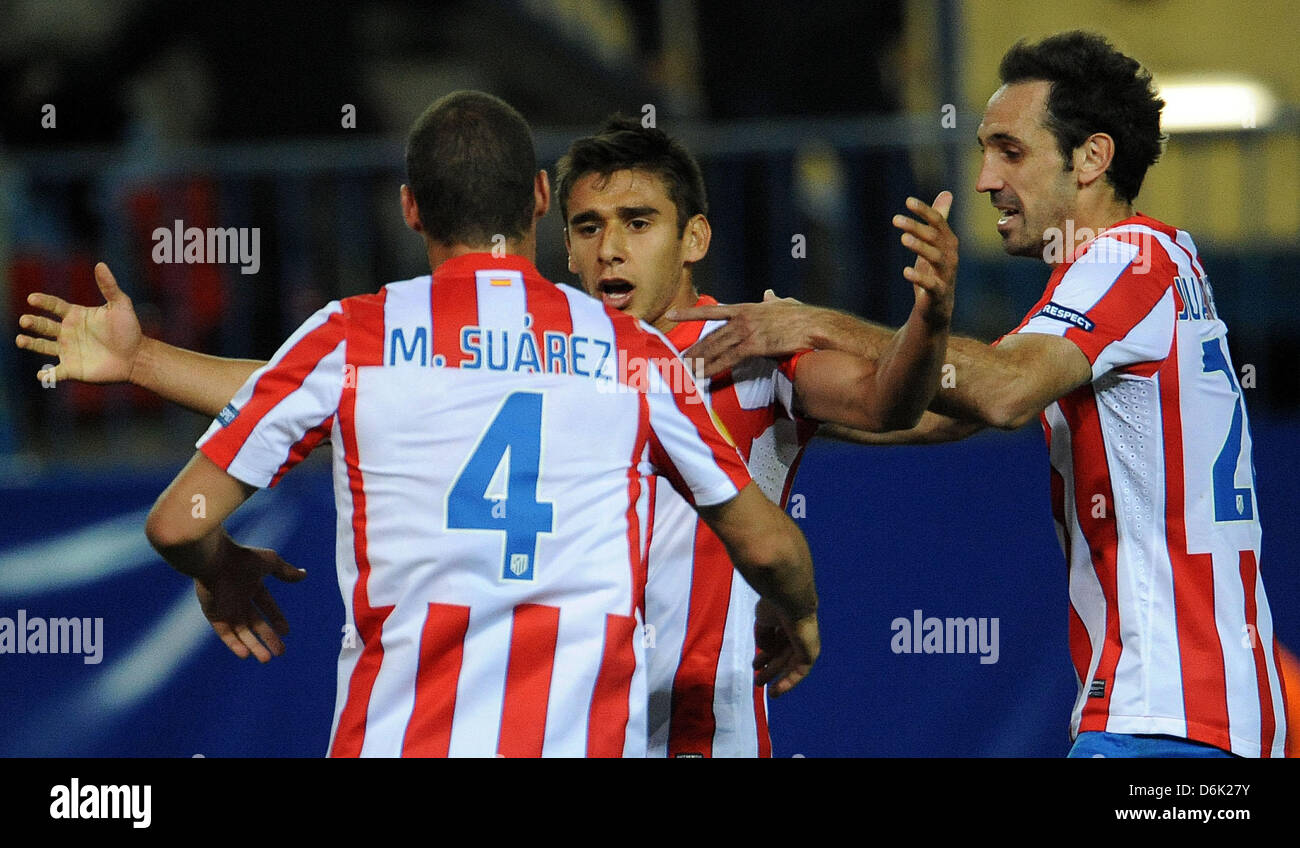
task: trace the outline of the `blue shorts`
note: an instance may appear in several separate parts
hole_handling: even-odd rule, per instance
[[[1214,746],[1177,737],[1162,735],[1142,735],[1091,731],[1078,734],[1076,740],[1068,754],[1067,758],[1116,757],[1143,758],[1233,758],[1235,755]]]

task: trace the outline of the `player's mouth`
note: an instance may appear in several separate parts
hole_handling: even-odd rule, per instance
[[[999,195],[991,196],[992,205],[1001,212],[997,224],[997,229],[1004,237],[1017,222],[1017,218],[1022,216],[1023,212],[1016,199],[1008,194]]]
[[[1012,206],[998,205],[996,208],[1001,212],[997,224],[997,228],[999,232],[1005,235],[1015,225],[1022,214],[1022,210],[1017,207]]]
[[[598,283],[598,288],[603,303],[607,306],[620,310],[626,309],[630,304],[635,286],[622,278],[601,279]]]

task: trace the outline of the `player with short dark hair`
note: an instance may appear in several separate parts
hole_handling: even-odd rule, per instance
[[[998,70],[1003,85],[1045,80],[1051,84],[1046,106],[1046,126],[1055,138],[1067,172],[1073,168],[1072,154],[1092,133],[1108,134],[1115,142],[1114,156],[1104,175],[1120,200],[1131,203],[1138,194],[1147,170],[1158,160],[1166,139],[1160,130],[1160,115],[1164,102],[1154,93],[1151,76],[1137,61],[1116,51],[1098,34],[1075,31],[1048,37],[1037,43],[1017,42],[1003,57]]]
[[[819,651],[811,561],[798,527],[753,486],[738,454],[714,424],[690,380],[658,366],[676,355],[654,330],[538,275],[533,265],[536,220],[546,213],[551,196],[545,171],[521,184],[516,157],[476,159],[471,143],[504,128],[513,136],[532,138],[519,113],[492,96],[469,91],[441,99],[418,122],[414,150],[442,151],[449,159],[422,172],[460,198],[476,186],[514,210],[531,197],[532,214],[499,257],[488,252],[502,217],[471,200],[451,235],[433,236],[410,186],[401,192],[404,221],[424,238],[432,275],[390,284],[377,294],[346,298],[318,310],[236,393],[199,442],[199,451],[160,497],[147,521],[147,537],[174,568],[194,578],[204,612],[231,652],[265,661],[282,652],[286,623],[262,581],[267,574],[292,581],[305,576],[271,552],[239,546],[221,524],[258,487],[272,485],[327,435],[333,444],[340,585],[349,622],[360,641],[341,652],[331,755],[644,756],[646,691],[642,641],[647,468],[667,475],[724,541],[736,565],[764,598],[777,631],[756,662],[757,680],[785,692],[807,674]],[[624,358],[651,364],[635,385],[617,367]],[[96,271],[113,305],[115,286],[102,263]],[[206,511],[192,512],[194,495],[203,495]],[[599,440],[573,438],[595,429]]]
[[[656,127],[645,127],[636,119],[623,116],[611,117],[598,134],[575,141],[556,165],[556,190],[563,219],[568,222],[568,199],[576,181],[589,173],[608,178],[617,170],[627,170],[631,166],[658,177],[677,211],[677,226],[680,234],[695,215],[708,215],[707,195],[701,169],[694,157],[681,143]]]
[[[515,242],[523,237],[534,218],[531,191],[537,168],[533,142],[526,123],[512,108],[508,114],[481,92],[463,91],[450,94],[430,106],[415,122],[408,133],[405,160],[409,187],[420,212],[420,226],[429,237],[444,244],[491,244],[495,234]]]
[[[702,173],[690,153],[668,134],[626,118],[614,118],[597,135],[575,140],[557,166],[558,201],[563,212],[570,267],[593,298],[652,323],[682,350],[718,328],[721,322],[675,322],[666,316],[670,309],[718,303],[695,289],[693,267],[706,256],[711,237]],[[666,756],[771,756],[764,691],[753,687],[748,669],[755,652],[755,595],[738,579],[720,542],[673,491],[661,486],[655,496],[646,605],[648,626],[654,638],[648,653],[650,674],[650,754]],[[772,501],[785,507],[801,453],[821,420],[875,431],[911,426],[934,393],[942,363],[953,300],[956,239],[938,214],[925,246],[934,250],[934,266],[923,260],[911,270],[917,300],[909,322],[891,338],[889,350],[874,364],[838,351],[808,351],[776,358],[753,358],[700,383],[717,419],[738,446],[756,481]],[[760,641],[767,624],[760,618],[757,629]],[[943,195],[944,212],[952,197]]]
[[[1287,736],[1285,696],[1260,560],[1261,535],[1248,416],[1207,275],[1190,234],[1135,211],[1131,201],[1159,147],[1158,101],[1149,74],[1098,36],[1072,33],[1013,48],[1003,64],[1004,83],[990,98],[977,134],[983,161],[976,185],[1000,212],[997,228],[1007,253],[1040,257],[1053,268],[1044,294],[1018,326],[993,345],[953,336],[947,348],[956,383],[940,390],[918,427],[890,435],[839,433],[865,443],[934,442],[962,438],[986,426],[1014,429],[1039,416],[1048,440],[1054,512],[1069,567],[1070,649],[1080,687],[1071,720],[1072,756],[1284,756]],[[711,374],[753,355],[775,355],[817,344],[870,357],[882,350],[889,331],[836,312],[784,302],[679,311],[675,319],[734,319],[686,353],[706,360]],[[904,222],[908,232],[923,232],[925,225]],[[1080,243],[1061,243],[1070,232]]]

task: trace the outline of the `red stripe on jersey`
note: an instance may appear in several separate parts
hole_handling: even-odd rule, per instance
[[[630,715],[629,704],[632,680],[637,665],[633,638],[639,638],[637,620],[633,617],[607,614],[603,655],[592,698],[588,719],[587,757],[623,757]]]
[[[456,276],[441,277],[435,273],[430,296],[432,315],[432,356],[443,356],[445,367],[459,367],[462,361],[472,357],[461,349],[461,339],[462,329],[467,326],[475,326],[479,324],[476,279],[472,271],[467,279]]]
[[[644,613],[645,599],[645,587],[648,577],[649,529],[644,548],[640,541],[640,519],[637,509],[641,491],[642,481],[639,465],[650,437],[648,402],[643,394],[638,397],[638,425],[637,434],[628,468],[628,505],[625,515],[630,562],[632,566],[632,607],[628,615],[634,615],[638,609]],[[650,495],[647,509],[648,521],[653,526],[654,493],[652,476]]]
[[[330,433],[334,416],[331,414],[318,425],[310,430],[297,442],[292,446],[286,459],[281,465],[269,483],[267,487],[275,487],[286,472],[294,467],[314,449]]]
[[[1176,269],[1166,275],[1159,274],[1154,268],[1144,273],[1136,273],[1130,265],[1111,285],[1107,292],[1086,314],[1095,324],[1095,329],[1088,331],[1072,326],[1066,330],[1064,337],[1077,345],[1087,357],[1090,364],[1094,363],[1108,345],[1128,335],[1160,302],[1176,274]]]
[[[1163,435],[1166,495],[1165,503],[1166,545],[1172,568],[1176,623],[1184,698],[1184,714],[1189,738],[1231,751],[1224,658],[1216,627],[1213,558],[1211,554],[1189,554],[1186,547],[1184,454],[1178,367],[1178,348],[1176,341],[1158,375]]]
[[[767,719],[765,688],[756,686],[752,689],[754,693],[754,711],[758,740],[758,749],[757,754],[759,758],[772,758],[771,741]]]
[[[1077,469],[1096,469],[1091,475],[1075,475],[1074,490],[1076,518],[1089,545],[1090,558],[1104,598],[1106,613],[1104,644],[1099,662],[1092,679],[1106,681],[1103,697],[1085,699],[1079,731],[1105,730],[1111,696],[1115,685],[1114,676],[1123,647],[1120,630],[1116,564],[1118,533],[1116,524],[1114,491],[1105,450],[1096,397],[1091,384],[1086,384],[1057,402],[1072,434],[1072,468]],[[1088,661],[1071,649],[1077,674],[1084,685],[1090,687]],[[1107,508],[1101,517],[1095,517],[1090,507],[1096,494],[1104,496]]]
[[[504,757],[542,757],[551,680],[561,612],[558,607],[535,604],[521,604],[514,607],[512,632],[497,754]]]
[[[697,521],[693,554],[692,580],[685,635],[679,664],[674,678],[668,751],[668,757],[690,754],[711,757],[716,721],[713,708],[718,664],[721,654],[732,585],[733,567],[719,538],[701,521]]]
[[[334,313],[321,325],[304,336],[284,355],[275,368],[268,370],[258,378],[251,396],[241,408],[238,415],[225,427],[219,429],[204,445],[204,453],[223,469],[228,467],[262,418],[284,399],[299,389],[321,360],[333,351],[345,334],[345,320],[342,313]]]
[[[573,334],[572,319],[569,301],[563,292],[550,282],[528,276],[525,281],[526,312],[532,316],[532,328],[534,336],[541,349],[542,369],[551,373],[568,373],[569,363],[558,343],[553,347],[546,333],[561,333],[568,337]]]
[[[1256,596],[1257,564],[1254,551],[1248,550],[1239,552],[1239,567],[1245,599],[1245,618],[1254,658],[1260,702],[1260,733],[1261,757],[1271,757],[1276,727],[1274,708],[1268,674],[1267,659],[1259,632]]]
[[[746,409],[741,405],[731,371],[727,371],[714,378],[709,384],[709,395],[714,411],[722,421],[745,461],[750,459],[753,440],[773,425],[775,419],[774,404],[767,404],[756,409]]]
[[[414,704],[403,740],[402,757],[448,757],[459,677],[463,656],[464,639],[469,625],[470,611],[469,606],[435,603],[428,603],[428,610],[421,637]]]
[[[369,699],[383,659],[382,628],[393,606],[371,608],[368,596],[369,563],[367,550],[366,501],[355,428],[356,383],[362,378],[356,371],[350,385],[345,381],[338,412],[339,428],[343,443],[346,470],[352,501],[352,530],[358,575],[353,594],[353,617],[363,645],[361,654],[348,681],[348,695],[339,719],[331,754],[335,757],[359,756],[363,747]],[[345,300],[346,332],[346,363],[354,368],[382,365],[383,358],[385,290],[375,295]]]

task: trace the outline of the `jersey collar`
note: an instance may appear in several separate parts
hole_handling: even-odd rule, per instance
[[[701,337],[706,321],[689,321],[676,324],[666,335],[669,340],[679,351],[683,351],[697,341]],[[719,304],[716,299],[708,295],[701,295],[691,308]]]

